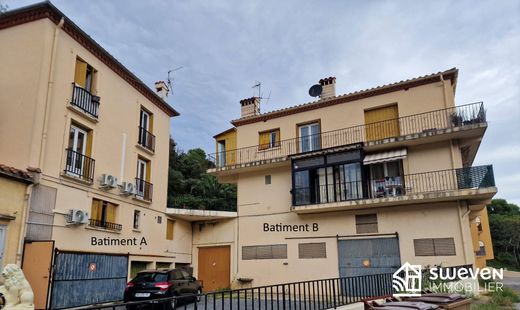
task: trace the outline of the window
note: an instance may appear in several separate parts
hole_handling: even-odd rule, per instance
[[[225,140],[221,140],[217,142],[217,156],[218,158],[217,163],[218,167],[224,167],[226,164],[226,147]]]
[[[271,175],[266,175],[265,178],[265,184],[267,185],[271,184]]]
[[[273,129],[275,130],[271,130],[259,133],[259,149],[262,150],[276,147],[280,146],[280,129]]]
[[[160,224],[162,223],[162,218],[163,217],[159,216],[157,218],[157,223]]]
[[[155,147],[155,136],[152,134],[153,130],[153,114],[141,108],[140,112],[139,131],[138,143],[142,146],[149,150],[154,151]]]
[[[150,176],[151,172],[150,165],[151,167],[150,161],[143,158],[139,157],[137,161],[136,189],[136,197],[146,200],[151,201],[152,197],[152,185],[150,182]]]
[[[427,238],[423,239],[414,239],[414,248],[416,256],[452,256],[456,255],[454,240],[453,238]]]
[[[373,197],[376,198],[403,195],[402,170],[402,160],[398,160],[396,161],[391,161],[373,164],[369,165],[371,180],[371,189]]]
[[[272,245],[250,246],[242,246],[242,260],[270,259],[287,259],[287,244],[278,244],[276,245]]]
[[[106,229],[115,230],[121,230],[121,225],[116,223],[116,217],[117,205],[112,203],[94,198],[92,201],[91,211],[90,218],[90,226],[101,227]]]
[[[378,224],[377,215],[375,214],[368,214],[364,215],[357,215],[355,216],[356,224],[356,231],[358,234],[363,233],[377,233],[378,231]]]
[[[84,61],[79,58],[76,59],[74,81],[76,85],[90,92],[94,91],[95,76],[96,72],[93,67],[88,64]]]
[[[68,146],[66,150],[66,165],[65,170],[66,174],[83,179],[87,181],[92,181],[93,177],[94,161],[90,156],[92,145],[92,135],[91,131],[76,124],[73,121],[70,126]]]
[[[326,244],[327,243],[324,242],[320,243],[300,243],[298,246],[299,254],[299,258],[302,259],[307,259],[326,258]]]
[[[340,153],[293,161],[293,205],[299,205],[332,202],[359,199],[363,197],[361,154],[360,149],[348,152]]]
[[[174,221],[170,219],[167,219],[166,237],[167,240],[173,240],[174,236]]]
[[[486,250],[485,245],[483,241],[479,241],[479,251],[476,251],[476,256],[486,256]]]
[[[298,126],[298,131],[300,143],[299,144],[300,152],[307,152],[321,149],[320,129],[320,125],[317,121],[316,123],[304,124]]]
[[[379,140],[391,137],[395,137],[399,136],[399,131],[398,108],[397,104],[389,106],[383,107],[364,111],[366,131],[367,140],[370,141]]]
[[[139,229],[140,227],[140,213],[142,213],[138,210],[134,210],[133,227],[135,229]]]

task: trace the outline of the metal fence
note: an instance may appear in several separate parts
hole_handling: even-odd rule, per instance
[[[420,113],[374,123],[359,125],[302,137],[279,141],[271,145],[257,145],[215,153],[209,154],[208,159],[218,168],[231,167],[237,165],[257,163],[262,161],[279,159],[291,155],[346,145],[366,142],[415,134],[428,134],[443,130],[486,122],[486,113],[482,102],[478,102],[460,106]]]
[[[303,309],[314,310],[329,309],[358,302],[365,298],[384,295],[392,294],[392,273],[314,280],[232,290],[212,292],[198,295],[187,295],[161,299],[122,303],[116,303],[78,308],[82,309],[134,309],[142,306],[151,309],[171,309],[172,300],[178,309],[222,310],[226,309],[289,310],[298,310]]]
[[[100,102],[100,97],[92,94],[90,92],[74,83],[72,83],[73,88],[71,104],[75,106],[91,116],[98,119],[99,108]]]

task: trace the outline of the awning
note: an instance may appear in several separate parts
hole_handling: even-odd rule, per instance
[[[406,158],[407,154],[407,150],[405,149],[398,149],[400,150],[395,150],[391,151],[372,154],[366,155],[363,161],[364,165],[372,164],[377,163],[392,161],[400,159]]]

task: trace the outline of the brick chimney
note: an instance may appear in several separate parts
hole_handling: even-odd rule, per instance
[[[322,94],[320,95],[320,99],[324,99],[336,96],[336,92],[335,88],[336,82],[336,78],[334,77],[327,77],[329,78],[324,78],[319,80],[319,83],[322,87]]]
[[[258,97],[252,97],[250,98],[241,100],[240,102],[241,106],[241,118],[259,115],[260,111],[260,98]]]
[[[164,81],[156,81],[155,84],[156,91],[159,96],[160,97],[164,100],[166,100],[169,92],[169,89],[167,85]]]

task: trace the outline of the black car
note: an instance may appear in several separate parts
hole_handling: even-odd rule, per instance
[[[202,292],[202,283],[192,276],[185,269],[174,269],[170,270],[147,270],[139,272],[135,278],[128,282],[124,294],[124,302],[144,301],[172,297],[179,297],[168,301],[168,305],[165,309],[175,309],[176,304],[191,301],[197,301],[199,296]],[[139,304],[134,305],[128,305],[126,309],[134,309],[139,308]]]

